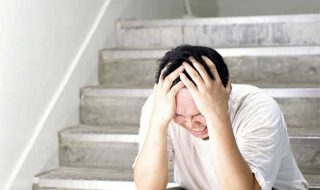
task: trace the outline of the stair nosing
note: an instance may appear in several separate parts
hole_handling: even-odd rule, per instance
[[[97,188],[97,184],[101,185],[104,184],[108,184],[116,182],[121,182],[119,183],[125,182],[134,183],[133,181],[117,180],[101,180],[85,179],[81,180],[77,179],[63,179],[60,175],[60,178],[56,179],[51,179],[46,178],[46,174],[42,175],[44,176],[33,177],[33,182],[37,184],[41,187],[46,187],[51,188],[49,187],[56,188],[66,188],[66,186],[62,183],[65,182],[69,183],[71,189],[72,188],[84,188],[88,189],[105,190],[107,186],[102,186],[102,188],[98,189]],[[310,188],[318,188],[320,187],[320,183],[312,181],[314,183],[310,184],[310,180],[309,179]],[[312,177],[312,179],[316,176],[320,176],[320,175],[304,174],[303,173],[304,178],[308,180],[308,179]],[[54,169],[49,172],[47,172],[48,175],[52,171],[61,169],[60,170],[64,168],[69,168],[67,167],[60,167],[55,169]],[[173,183],[169,183],[168,186],[169,187],[177,186],[179,184]],[[83,184],[80,184],[80,185],[76,183],[75,184],[76,180]],[[84,184],[87,184],[87,186],[80,186]],[[89,187],[88,183],[89,184],[91,185]],[[78,169],[81,170],[81,168]]]
[[[65,179],[55,179],[57,180],[49,179],[43,179],[38,181],[38,183],[40,187],[54,188],[60,188],[75,189],[82,188],[88,190],[111,190],[120,188],[123,189],[134,188],[135,186],[134,182],[128,181],[112,181],[102,180],[104,181],[98,180],[93,180],[87,181],[83,180]],[[115,188],[110,188],[108,187],[112,186]]]
[[[128,131],[128,132],[123,129],[121,129],[125,131],[121,132],[109,132],[107,127],[96,127],[85,125],[77,125],[79,126],[64,129],[63,131],[59,132],[59,137],[64,140],[69,141],[75,141],[96,142],[112,142],[133,143],[137,143],[139,142],[138,135],[138,130],[136,131]],[[100,131],[99,134],[95,132]],[[92,130],[92,132],[89,131]]]
[[[96,127],[91,130],[98,131],[100,130],[104,132],[100,133],[80,132],[76,132],[77,128],[77,127],[72,127],[74,128],[67,128],[61,132],[60,133],[60,137],[64,140],[69,141],[73,141],[96,142],[116,142],[133,143],[137,143],[139,142],[139,138],[138,131],[136,132],[120,133],[108,133],[105,128]],[[305,142],[306,141],[314,143],[319,143],[320,141],[320,128],[303,128],[305,133],[307,134],[302,134],[297,130],[301,130],[301,128],[292,128],[288,127],[288,135],[290,140],[301,141],[301,140]],[[81,131],[81,128],[84,128],[90,131],[90,127],[82,127],[78,127]],[[311,133],[314,136],[310,136]],[[314,129],[318,129],[317,131]],[[72,131],[67,131],[70,130]]]
[[[52,170],[41,176],[41,175],[33,178],[33,183],[37,183],[40,187],[55,188],[68,188],[73,189],[77,188],[95,190],[102,190],[115,189],[109,186],[116,187],[116,189],[128,189],[128,187],[132,188],[136,188],[133,180],[118,180],[96,179],[79,179],[78,177],[70,178],[63,178],[63,176],[62,175],[57,178],[48,178],[48,176],[52,172],[61,171],[64,169],[70,169],[70,168],[74,171],[80,171],[85,168],[60,167],[57,168]],[[168,187],[173,187],[178,185],[174,183],[168,183]],[[104,171],[104,169],[99,169],[100,171]],[[92,170],[96,170],[98,169],[94,169]],[[85,177],[85,173],[83,173],[84,175]],[[118,188],[121,187],[123,188]]]
[[[64,140],[71,141],[91,142],[110,142],[129,143],[139,143],[139,135],[137,134],[98,134],[100,135],[94,134],[68,134],[63,136],[62,136]],[[296,136],[289,136],[290,141],[291,140],[300,141],[306,142],[307,141],[314,144],[319,144],[320,140],[320,133],[319,136],[312,136],[314,137],[306,136],[300,136],[302,135]]]
[[[134,89],[124,88],[104,88],[101,86],[89,86],[81,89],[81,98],[88,97],[138,97],[145,98],[149,97],[152,93],[153,91],[151,88],[147,89],[138,88]],[[319,98],[320,96],[320,88],[260,88],[264,93],[274,98]]]
[[[173,19],[151,20],[126,20],[118,21],[117,25],[119,29],[125,28],[148,27],[152,27],[175,26],[179,26],[202,25],[221,25],[242,24],[277,23],[284,23],[282,22],[291,23],[316,22],[320,21],[320,14],[292,14],[290,15],[271,15],[255,16],[227,17],[205,18],[178,19]]]
[[[98,134],[100,135],[92,134],[68,134],[61,137],[63,138],[63,139],[68,141],[72,141],[91,142],[110,142],[129,143],[137,143],[139,142],[139,138],[138,134]]]
[[[237,47],[233,48],[216,48],[215,50],[220,53],[224,57],[230,57],[253,56],[288,56],[311,55],[320,55],[320,46],[279,46],[277,47],[247,47],[241,48]],[[102,60],[105,62],[116,60],[129,59],[158,59],[164,56],[164,54],[170,49],[162,49],[140,50],[124,50],[106,49],[101,52]]]
[[[37,183],[40,187],[55,188],[65,188],[72,189],[79,188],[87,190],[103,190],[128,189],[128,188],[132,189],[136,189],[136,186],[134,181],[123,181],[95,180],[86,181],[82,180],[66,179],[42,179]],[[167,187],[174,187],[178,186],[178,184],[172,183],[168,183]]]

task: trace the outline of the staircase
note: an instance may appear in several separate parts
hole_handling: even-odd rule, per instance
[[[202,45],[212,47],[222,54],[230,70],[230,76],[234,83],[243,83],[256,85],[275,98],[282,110],[286,119],[293,153],[300,168],[312,189],[320,189],[320,14],[310,15],[267,16],[249,17],[219,18],[143,21],[118,21],[117,26],[117,47],[113,49],[108,49],[100,51],[99,76],[99,85],[84,87],[80,90],[80,124],[64,130],[59,133],[59,156],[60,164],[59,168],[39,174],[34,178],[33,190],[79,190],[134,189],[132,164],[136,156],[138,147],[137,140],[139,125],[140,110],[146,99],[152,91],[156,66],[155,61],[164,55],[167,50],[181,44]],[[169,173],[172,181],[172,168]]]

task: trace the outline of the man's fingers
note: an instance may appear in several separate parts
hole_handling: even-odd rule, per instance
[[[214,78],[217,82],[221,82],[221,79],[218,73],[215,65],[209,58],[205,56],[201,56],[202,58],[208,66],[209,67],[212,74],[213,74]]]
[[[163,82],[164,78],[163,80],[163,75],[166,69],[167,68],[163,68],[160,74],[159,78],[158,85],[162,86]]]
[[[204,82],[198,72],[193,68],[192,67],[192,66],[187,63],[183,63],[183,64],[185,68],[185,69],[190,76],[191,78],[195,83],[199,88],[202,84],[203,85]]]
[[[231,80],[229,80],[226,86],[226,91],[228,95],[230,95],[232,90]]]
[[[167,76],[164,80],[163,85],[162,87],[165,92],[168,93],[171,87],[174,80],[178,78],[180,73],[183,72],[184,68],[182,65],[179,67],[174,71]]]
[[[211,83],[211,82],[210,78],[211,79],[208,74],[203,65],[202,65],[193,58],[190,58],[190,60],[193,64],[195,68],[196,68],[200,75],[202,79],[207,85]]]
[[[196,86],[190,81],[184,73],[180,73],[180,78],[183,83],[190,91],[192,93],[197,90]]]
[[[161,71],[159,79],[159,83],[162,84],[159,86],[162,86],[163,85],[164,77],[163,78],[164,73],[172,63],[170,61]]]
[[[179,81],[177,84],[172,87],[168,94],[170,96],[175,96],[178,92],[178,91],[184,87],[185,86],[182,81]]]

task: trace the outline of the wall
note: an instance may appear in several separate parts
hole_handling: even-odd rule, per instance
[[[242,0],[237,1],[231,0],[189,0],[192,13],[193,13],[194,17],[221,17],[244,16],[269,15],[298,14],[320,13],[320,0],[309,0],[305,1],[299,0],[268,0],[270,1]],[[186,13],[184,0],[135,0],[131,8],[132,14],[136,19],[149,19],[182,18]]]
[[[52,102],[55,94],[60,87],[65,76],[69,69],[72,62],[88,32],[96,16],[104,2],[104,0],[89,1],[85,0],[70,0],[66,1],[60,0],[35,0],[25,1],[11,0],[9,1],[1,1],[0,7],[1,29],[0,42],[1,40],[0,51],[1,49],[0,90],[1,94],[0,101],[1,150],[0,175],[0,190],[9,180],[9,176],[19,169],[18,165],[23,155],[32,136],[39,125],[45,125],[45,129],[52,128],[56,131],[68,124],[77,123],[77,97],[78,88],[73,92],[65,91],[65,96],[69,99],[70,103],[66,104],[59,109],[64,115],[58,118],[54,117],[55,109],[48,121],[41,124],[45,113]],[[42,138],[48,137],[43,149],[37,151],[37,158],[29,167],[32,172],[37,169],[44,167],[43,158],[50,156],[56,155],[56,134],[43,134]],[[84,78],[77,82],[77,85],[87,83],[91,83],[96,78],[89,73],[84,75]],[[54,126],[47,125],[51,122],[55,122]]]
[[[168,9],[164,17],[162,12],[153,13],[152,9],[147,13],[140,12],[147,6],[158,8],[159,1],[154,0],[149,2],[137,0],[97,0],[93,1],[85,0],[38,0],[20,1],[16,0],[6,1],[0,0],[0,115],[0,169],[0,189],[31,189],[32,180],[34,175],[42,171],[56,167],[58,163],[58,143],[57,132],[62,129],[78,123],[79,88],[84,86],[97,84],[98,53],[101,49],[114,46],[115,42],[113,41],[115,33],[114,22],[120,18],[131,18],[148,19],[161,18],[180,17],[184,12]],[[96,30],[92,30],[103,8],[109,2],[106,13],[101,17],[101,21]],[[171,8],[179,9],[179,5]]]
[[[185,2],[184,0],[135,0],[132,9],[133,13],[133,17],[137,19],[148,19],[146,20],[155,19],[177,18],[181,18],[188,14],[186,13]],[[208,17],[217,16],[217,5],[216,0],[189,0],[192,13],[197,17]]]
[[[229,0],[216,0],[218,11],[218,16],[222,17],[227,16],[241,16],[264,15],[272,15],[295,14],[301,14],[316,13],[320,13],[320,0],[274,0],[265,1],[259,0],[260,1],[254,0],[243,0],[239,1]]]

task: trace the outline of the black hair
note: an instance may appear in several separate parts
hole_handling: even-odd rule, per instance
[[[159,82],[159,78],[161,74],[161,72],[165,67],[165,70],[162,75],[163,79],[175,70],[182,65],[183,62],[187,62],[189,64],[194,68],[194,67],[189,59],[190,55],[198,62],[203,65],[209,76],[213,79],[214,78],[209,68],[201,57],[201,56],[205,56],[209,58],[215,65],[218,73],[221,79],[223,86],[224,84],[225,88],[229,80],[229,73],[228,68],[223,59],[221,55],[215,50],[211,48],[202,46],[181,45],[165,53],[165,54],[162,58],[158,60],[159,63],[155,79],[157,84]],[[180,76],[173,82],[172,87],[180,81]],[[184,69],[183,73],[194,83],[194,82]]]

